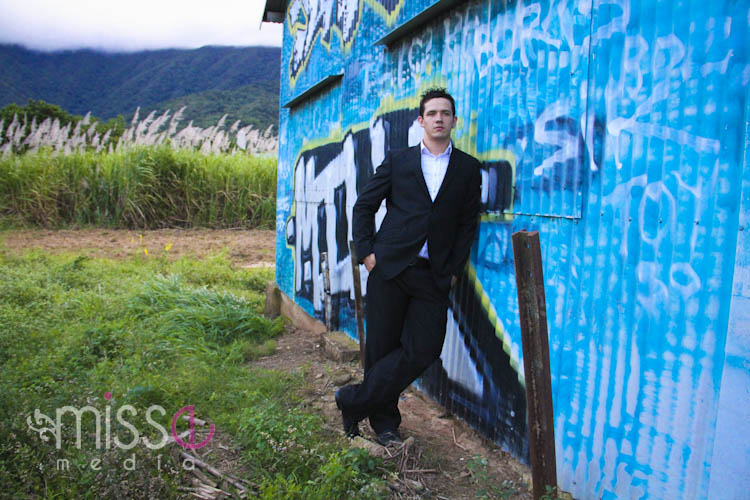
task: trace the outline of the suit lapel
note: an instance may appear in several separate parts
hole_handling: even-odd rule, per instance
[[[423,193],[427,198],[427,199],[431,204],[432,201],[424,176],[422,169],[421,162],[421,147],[422,146],[418,145],[413,148],[415,153],[412,156],[412,169],[414,173],[418,180],[418,183]]]
[[[451,183],[457,172],[459,168],[456,164],[457,160],[455,159],[457,158],[455,146],[454,145],[450,155],[448,166],[442,183],[435,198],[434,203],[437,203],[443,193]]]

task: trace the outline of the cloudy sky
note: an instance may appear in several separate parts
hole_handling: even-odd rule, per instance
[[[49,50],[91,48],[118,51],[167,48],[195,48],[207,45],[228,45],[241,46],[262,45],[281,46],[282,25],[273,23],[260,23],[265,0],[0,0],[0,43],[20,44],[32,49]]]

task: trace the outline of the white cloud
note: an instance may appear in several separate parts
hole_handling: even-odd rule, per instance
[[[81,48],[85,47],[115,51],[167,48],[195,48],[206,45],[230,45],[241,46],[264,45],[281,46],[282,25],[273,23],[260,23],[265,0],[142,0],[117,1],[107,0],[0,0],[0,43],[16,43],[30,48],[48,50]]]

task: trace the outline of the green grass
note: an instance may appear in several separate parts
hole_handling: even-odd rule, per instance
[[[57,155],[45,152],[0,156],[0,218],[10,218],[16,227],[19,221],[32,226],[58,227],[91,225],[124,228],[213,227],[273,228],[275,223],[276,159],[268,157],[224,154],[204,155],[197,151],[173,150],[165,145],[111,153],[91,152]]]
[[[112,434],[127,443],[134,433],[113,419],[117,410],[129,403],[137,412],[126,420],[154,443],[161,439],[156,427],[147,422],[145,412],[152,405],[162,405],[167,414],[153,413],[155,420],[168,429],[173,413],[187,405],[195,405],[197,416],[211,421],[241,450],[246,479],[256,484],[259,498],[288,499],[378,498],[382,482],[378,479],[381,463],[360,450],[348,450],[322,430],[320,418],[299,410],[296,395],[304,376],[249,368],[245,360],[272,352],[283,324],[260,317],[265,281],[272,279],[273,269],[233,269],[222,255],[202,261],[133,258],[123,261],[88,258],[82,255],[53,256],[36,251],[20,256],[4,253],[0,242],[0,417],[4,430],[0,448],[0,497],[81,498],[173,498],[186,493],[176,490],[183,483],[180,468],[168,455],[169,446],[152,451],[140,444],[129,450],[96,448],[94,418],[83,417],[82,447],[76,447],[74,417],[63,418],[62,447],[56,450],[54,437],[46,442],[30,428],[35,409],[54,418],[56,409],[68,405],[79,409],[89,404],[103,413],[108,405],[112,411]],[[57,459],[70,460],[70,470],[57,470]],[[134,456],[135,470],[126,470],[122,461]],[[101,461],[98,472],[91,467],[92,459]],[[115,396],[108,403],[103,397],[107,391]]]

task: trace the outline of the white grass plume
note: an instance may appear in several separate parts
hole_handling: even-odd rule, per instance
[[[47,118],[37,125],[35,117],[29,126],[26,115],[22,120],[16,114],[8,125],[0,119],[0,154],[19,153],[25,151],[32,152],[44,148],[60,154],[67,154],[85,150],[106,151],[117,151],[144,145],[168,145],[174,149],[196,149],[206,154],[243,152],[249,154],[267,154],[275,152],[278,146],[278,138],[274,135],[272,124],[264,132],[249,125],[242,127],[239,120],[235,121],[226,129],[227,115],[222,116],[216,124],[205,129],[195,126],[191,120],[184,128],[180,129],[179,124],[187,107],[182,107],[171,116],[169,109],[157,116],[155,110],[140,120],[140,106],[135,112],[129,126],[115,142],[110,128],[102,134],[97,129],[100,124],[88,113],[75,124],[69,123],[63,126],[58,119]]]

